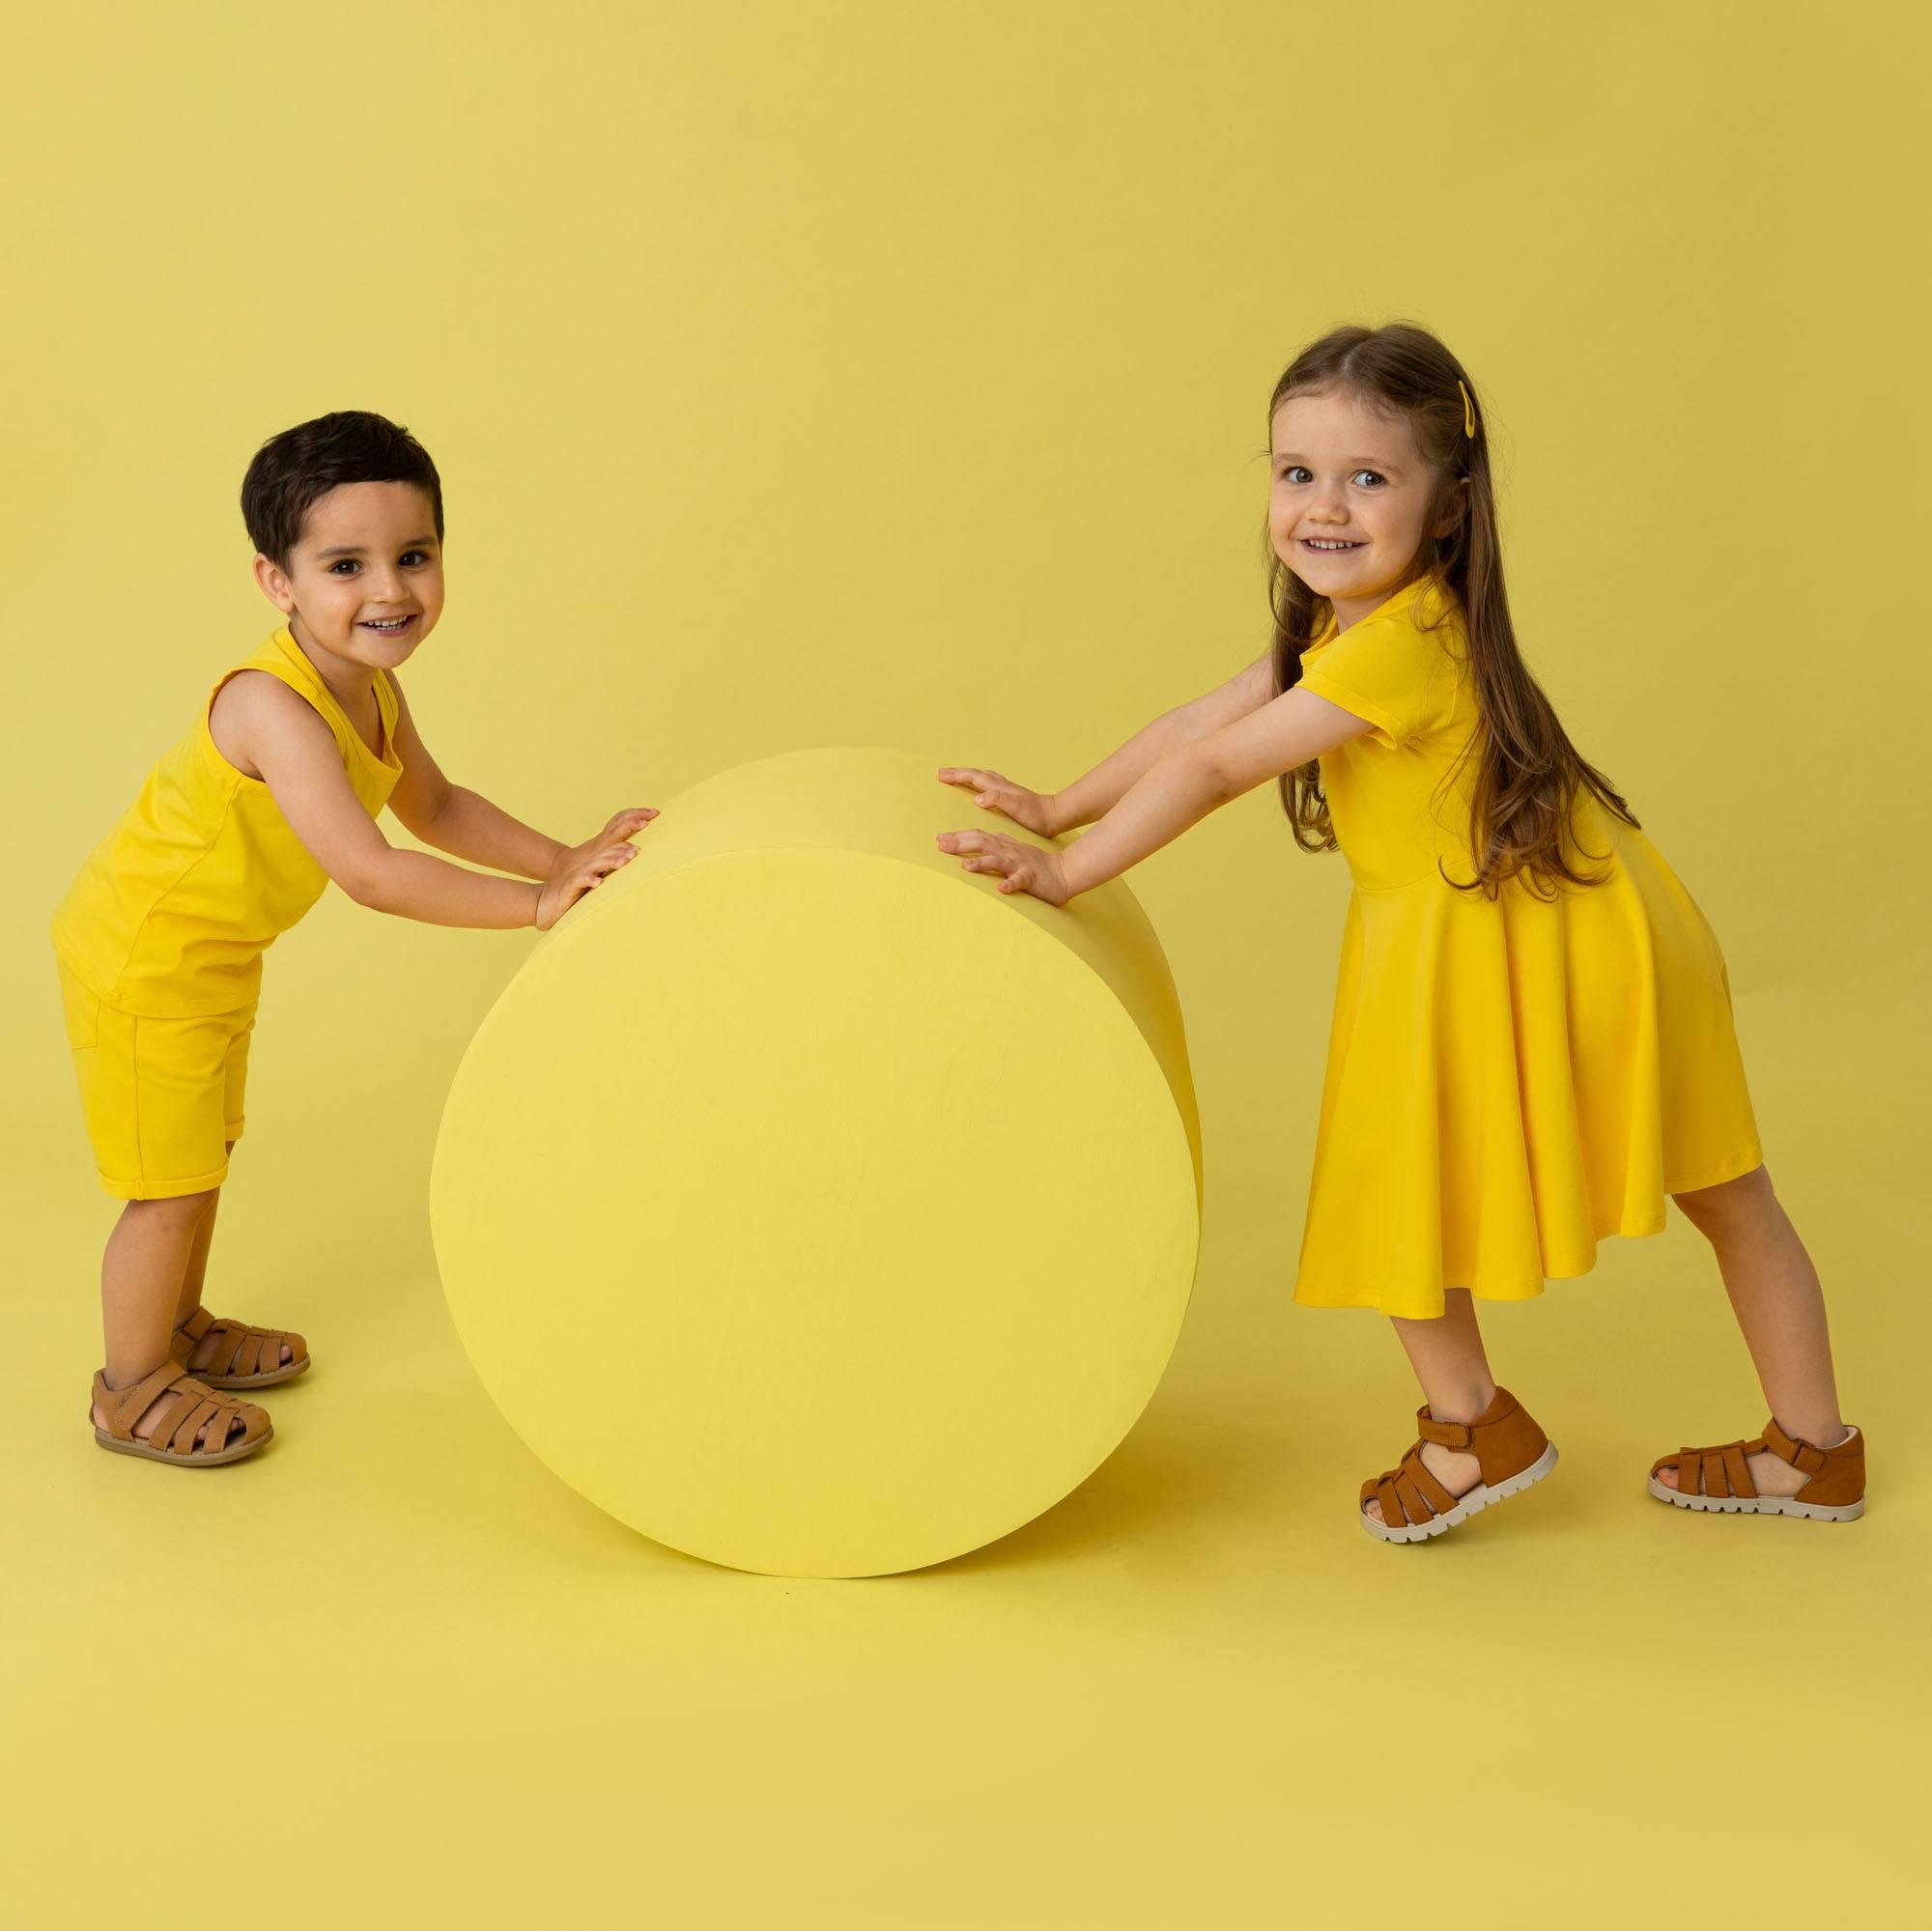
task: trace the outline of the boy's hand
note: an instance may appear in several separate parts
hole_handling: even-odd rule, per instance
[[[1055,836],[1060,828],[1055,821],[1055,800],[1023,787],[996,771],[970,767],[942,767],[938,774],[940,781],[973,791],[977,805],[1004,815],[1019,825],[1043,836]]]
[[[939,834],[936,841],[942,850],[961,855],[961,868],[1001,874],[1000,892],[1023,891],[1054,906],[1064,906],[1071,895],[1061,853],[1033,846],[1001,834],[966,831]]]
[[[643,828],[660,813],[656,808],[630,808],[613,814],[601,832],[578,845],[565,848],[551,874],[553,882],[567,868],[574,867],[587,861],[614,840],[626,838],[635,831]]]
[[[541,887],[533,923],[537,930],[548,931],[578,898],[603,882],[604,878],[638,855],[636,845],[621,840],[606,845],[578,861],[563,866]]]

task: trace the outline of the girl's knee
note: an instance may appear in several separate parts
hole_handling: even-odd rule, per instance
[[[1751,1171],[1713,1186],[1672,1194],[1671,1199],[1691,1221],[1702,1229],[1709,1224],[1719,1224],[1735,1216],[1754,1212],[1775,1198],[1768,1169],[1762,1162]]]

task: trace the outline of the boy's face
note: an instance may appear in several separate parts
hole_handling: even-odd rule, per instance
[[[298,642],[369,667],[388,668],[402,665],[439,621],[443,600],[443,563],[429,495],[411,482],[387,481],[343,484],[311,504],[285,571],[259,554],[254,565],[259,587],[287,617]]]

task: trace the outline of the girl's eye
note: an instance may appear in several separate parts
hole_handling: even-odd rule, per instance
[[[1283,480],[1293,483],[1310,474],[1302,465],[1288,465],[1282,472]],[[1368,469],[1362,469],[1354,472],[1354,476],[1370,476],[1376,478],[1378,483],[1385,483],[1386,479],[1380,472]]]
[[[406,563],[412,557],[418,557],[425,561],[429,560],[428,553],[416,550],[405,554],[403,559]]]

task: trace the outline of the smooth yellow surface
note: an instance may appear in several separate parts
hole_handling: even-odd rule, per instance
[[[14,10],[8,44],[1,567],[12,834],[0,949],[6,1438],[0,1480],[0,1917],[32,1928],[637,1923],[701,1931],[1200,1931],[1910,1926],[1921,1916],[1927,1535],[1926,908],[1916,884],[1928,689],[1918,533],[1929,525],[1922,274],[1903,219],[1924,172],[1926,21],[1908,8],[1074,7],[347,5]],[[93,1278],[115,1209],[95,1188],[43,925],[71,874],[213,681],[274,618],[251,582],[235,495],[260,440],[325,408],[375,406],[421,432],[448,478],[449,605],[403,680],[444,768],[560,838],[755,758],[819,744],[897,744],[1054,785],[1261,650],[1264,399],[1293,349],[1333,321],[1400,315],[1437,327],[1470,365],[1497,445],[1511,606],[1532,666],[1584,753],[1615,779],[1722,941],[1767,1161],[1829,1288],[1846,1405],[1872,1439],[1872,1510],[1849,1527],[1686,1516],[1643,1496],[1650,1460],[1764,1419],[1709,1253],[1682,1220],[1486,1320],[1494,1362],[1561,1445],[1553,1479],[1429,1548],[1384,1548],[1352,1524],[1356,1487],[1407,1446],[1416,1396],[1385,1320],[1290,1303],[1350,881],[1344,862],[1297,855],[1266,791],[1235,804],[1130,875],[1175,971],[1203,1119],[1207,1199],[1201,1276],[1168,1374],[1123,1446],[1063,1504],[970,1557],[874,1581],[766,1580],[668,1553],[577,1497],[523,1449],[466,1363],[436,1285],[425,1195],[439,1115],[472,1034],[537,940],[384,921],[330,891],[269,959],[242,1141],[219,1209],[211,1305],[305,1333],[317,1365],[272,1399],[270,1450],[193,1476],[96,1450],[82,1414],[99,1342]],[[1055,1199],[1019,1122],[995,1114],[954,1216],[1037,1222]],[[554,1200],[557,1220],[622,1202],[632,1176],[591,1168]],[[584,1334],[578,1400],[623,1401],[625,1366]],[[1458,1846],[1419,1872],[1395,1865],[1395,1814]]]
[[[683,1551],[762,1574],[848,1577],[923,1567],[996,1540],[1063,1497],[1116,1447],[1153,1392],[1187,1307],[1200,1235],[1192,1110],[1179,1013],[1157,942],[1120,880],[1069,911],[1017,903],[934,848],[934,834],[958,813],[925,758],[884,750],[798,753],[722,774],[668,803],[664,836],[568,914],[496,1003],[459,1066],[438,1138],[430,1206],[440,1270],[459,1334],[496,1403],[546,1465],[621,1520]],[[1030,1222],[952,1209],[961,1192],[1051,1172],[1055,1210]],[[602,1170],[622,1179],[604,1210],[557,1217],[552,1206],[579,1174]],[[621,1372],[622,1393],[593,1404],[580,1399],[585,1338]],[[1113,989],[1112,977],[1142,987],[1166,1064]],[[1027,1151],[983,1152],[985,1121],[1023,1122]]]
[[[1461,605],[1418,578],[1341,633],[1333,617],[1302,656],[1300,684],[1375,725],[1321,758],[1321,785],[1352,877],[1295,1295],[1308,1306],[1361,1306],[1414,1320],[1442,1314],[1445,1289],[1467,1288],[1483,1300],[1526,1299],[1595,1265],[1600,1238],[1662,1231],[1666,1198],[1751,1172],[1763,1156],[1734,1025],[1725,959],[1706,919],[1648,836],[1582,794],[1570,862],[1596,881],[1541,898],[1518,873],[1493,897],[1456,887],[1474,878],[1468,827],[1479,764],[1463,753],[1479,724]]]

